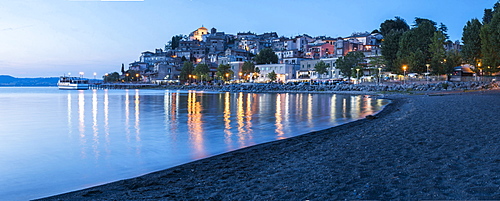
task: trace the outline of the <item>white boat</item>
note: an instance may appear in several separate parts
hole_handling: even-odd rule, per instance
[[[77,77],[73,77],[61,76],[58,82],[58,88],[64,90],[85,90],[89,89],[89,80],[84,78]]]

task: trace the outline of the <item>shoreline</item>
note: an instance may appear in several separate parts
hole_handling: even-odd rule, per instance
[[[500,199],[500,138],[494,135],[497,127],[486,128],[485,136],[480,139],[470,138],[475,135],[478,129],[455,130],[454,122],[468,123],[471,128],[486,117],[493,118],[500,107],[492,104],[490,110],[479,110],[481,118],[470,120],[467,114],[472,115],[465,108],[455,111],[465,101],[473,106],[484,101],[500,98],[499,90],[460,93],[438,92],[427,95],[413,95],[395,94],[384,97],[393,101],[372,119],[363,119],[323,130],[285,139],[252,146],[137,177],[41,199],[42,200],[165,200],[247,200],[352,199]],[[477,158],[484,158],[490,163],[478,163]],[[486,181],[485,173],[497,176]],[[488,143],[489,153],[483,146]],[[467,161],[464,165],[460,159]],[[456,141],[448,142],[449,138]]]

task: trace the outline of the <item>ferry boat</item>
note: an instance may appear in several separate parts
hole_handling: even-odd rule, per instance
[[[57,84],[59,89],[64,90],[85,90],[89,89],[89,80],[84,78],[76,77],[61,76]]]

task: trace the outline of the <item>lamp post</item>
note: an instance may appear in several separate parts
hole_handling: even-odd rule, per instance
[[[225,75],[226,77],[226,81],[228,81],[229,73],[227,73]]]
[[[405,75],[406,77],[406,71],[407,67],[405,64],[403,67],[404,73],[403,80],[403,84],[405,84],[405,79],[406,81]]]
[[[357,72],[357,76],[358,84],[360,84],[359,73],[360,69],[358,68],[356,70]]]
[[[381,76],[382,78],[381,73],[381,69],[383,68],[379,67],[378,68],[379,71],[378,76],[378,85],[382,84],[381,83]]]
[[[125,79],[127,79],[124,81],[128,82],[129,76],[129,74],[128,73],[124,74],[126,75]]]
[[[83,78],[84,72],[79,72],[80,78]]]
[[[241,83],[242,76],[242,72],[239,72],[239,77]]]
[[[427,69],[427,73],[426,77],[427,85],[429,82],[429,70],[430,64],[426,64]]]
[[[189,82],[190,84],[192,80],[191,79],[192,75],[189,74],[188,76],[189,78]]]

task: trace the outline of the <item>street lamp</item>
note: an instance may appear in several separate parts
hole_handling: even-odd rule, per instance
[[[83,78],[84,72],[79,72],[80,78]]]
[[[430,64],[426,64],[427,69],[427,73],[426,77],[427,85],[429,82],[429,70]]]
[[[405,80],[407,79],[405,79],[407,67],[405,64],[403,67],[404,73],[403,80],[403,84],[405,84]]]
[[[228,81],[229,73],[227,73],[225,75],[226,77],[226,81]]]
[[[360,83],[359,74],[360,69],[358,68],[356,69],[357,73],[357,75],[358,85]]]
[[[241,83],[242,76],[242,72],[239,72],[239,77]]]
[[[379,86],[381,83],[381,76],[382,78],[381,73],[381,69],[383,68],[379,67],[378,68],[379,71],[378,76],[378,80],[379,84],[378,82]]]

